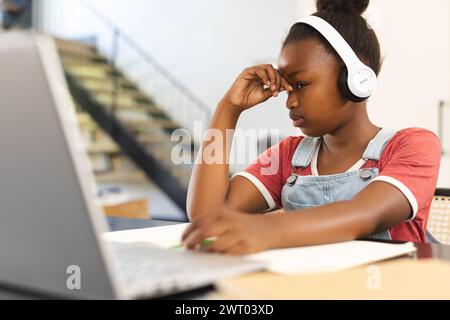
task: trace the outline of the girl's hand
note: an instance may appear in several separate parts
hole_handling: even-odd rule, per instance
[[[264,64],[251,67],[244,69],[243,71],[234,82],[231,87],[225,95],[223,99],[225,102],[241,111],[248,109],[267,100],[272,96],[276,97],[281,92],[285,90],[289,91],[293,91],[293,89],[289,84],[271,64]]]
[[[260,214],[250,214],[233,211],[224,207],[194,219],[185,231],[182,237],[182,242],[187,249],[200,249],[204,251],[238,255],[253,253],[275,247],[277,242],[275,229],[272,220],[273,217]],[[203,241],[210,238],[216,239],[211,244],[201,245]]]

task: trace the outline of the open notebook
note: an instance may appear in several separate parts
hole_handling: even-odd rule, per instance
[[[269,271],[285,274],[299,274],[337,271],[391,258],[408,254],[414,252],[415,248],[412,243],[396,244],[392,244],[368,241],[351,241],[324,245],[282,249],[270,250],[259,253],[246,256],[247,259],[255,260],[265,262]],[[167,226],[105,233],[104,238],[109,241],[129,243],[136,242],[145,242],[169,249],[179,244],[183,232],[188,224],[178,224]]]

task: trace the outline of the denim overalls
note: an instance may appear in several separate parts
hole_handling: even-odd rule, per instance
[[[283,187],[281,199],[284,211],[288,211],[315,207],[343,200],[350,200],[371,182],[371,180],[379,174],[378,168],[365,168],[339,174],[320,176],[302,176],[294,173],[295,168],[305,168],[310,164],[316,149],[321,142],[321,138],[305,137],[298,146],[295,152],[292,160],[293,172]],[[379,161],[381,155],[386,145],[397,132],[382,128],[378,133],[369,143],[362,157],[364,161],[370,160]],[[370,239],[391,240],[389,229],[369,237]]]

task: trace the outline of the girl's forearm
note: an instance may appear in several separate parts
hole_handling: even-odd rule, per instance
[[[228,162],[233,136],[241,111],[223,101],[221,101],[217,107],[201,146],[191,178],[188,191],[187,206],[188,215],[191,219],[196,216],[204,214],[213,209],[224,204],[229,186],[229,167]]]
[[[337,202],[320,207],[270,216],[267,217],[272,219],[271,223],[274,227],[273,240],[273,247],[277,248],[302,246],[354,240],[361,237],[367,236],[373,233],[377,227],[378,223],[376,215],[369,212],[365,212],[362,206],[355,200]]]

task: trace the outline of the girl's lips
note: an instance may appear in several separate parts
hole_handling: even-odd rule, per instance
[[[301,118],[295,119],[293,120],[292,123],[294,127],[300,127],[304,124],[304,120],[305,121],[303,117],[299,117]]]

